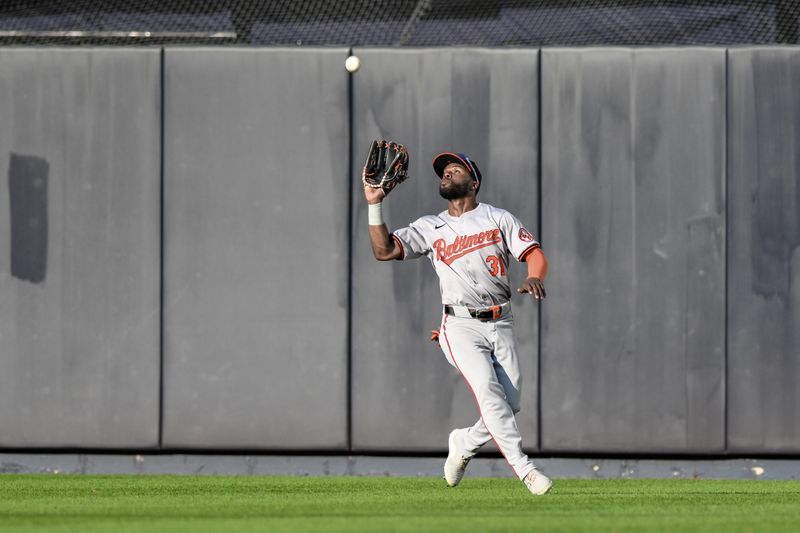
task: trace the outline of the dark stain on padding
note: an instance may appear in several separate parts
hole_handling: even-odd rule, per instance
[[[47,269],[48,234],[48,189],[49,163],[41,157],[16,154],[11,152],[8,178],[10,206],[11,248],[11,273],[13,277],[34,283],[43,283],[46,277]]]

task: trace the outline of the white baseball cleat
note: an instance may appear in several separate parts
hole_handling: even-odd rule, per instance
[[[454,437],[457,430],[453,430],[449,435],[448,443],[449,445],[449,451],[448,456],[444,465],[444,477],[449,487],[456,487],[462,479],[470,459],[462,456],[455,445],[454,441]]]
[[[535,495],[543,495],[550,491],[553,484],[552,480],[534,468],[523,480],[524,483],[530,492]]]

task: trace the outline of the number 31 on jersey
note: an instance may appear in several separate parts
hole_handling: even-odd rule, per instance
[[[498,277],[498,274],[504,276],[506,275],[506,267],[505,262],[502,256],[491,255],[486,258],[486,262],[488,266],[490,274],[494,277]]]

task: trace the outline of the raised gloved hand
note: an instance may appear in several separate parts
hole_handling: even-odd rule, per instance
[[[383,190],[384,195],[389,193],[395,186],[409,178],[408,172],[409,156],[407,149],[402,145],[394,142],[382,140],[374,140],[371,145],[362,173],[362,180],[365,187]]]

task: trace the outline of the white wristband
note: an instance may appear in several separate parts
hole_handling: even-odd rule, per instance
[[[383,219],[382,212],[382,203],[378,203],[376,204],[368,204],[368,221],[369,225],[382,225],[385,223]]]

